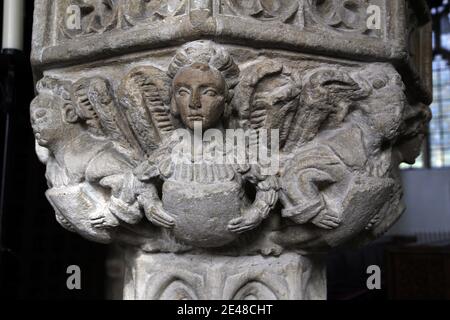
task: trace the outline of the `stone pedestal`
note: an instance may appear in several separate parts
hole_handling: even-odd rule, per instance
[[[57,221],[65,228],[95,242],[123,244],[127,249],[125,299],[326,299],[326,281],[321,256],[341,245],[362,245],[385,233],[404,211],[398,165],[415,162],[430,118],[431,84],[431,24],[425,1],[355,0],[169,0],[165,1],[85,0],[36,0],[32,61],[37,82],[37,96],[30,109],[38,156],[46,164],[49,189],[46,195],[55,210]]]
[[[209,256],[164,254],[151,254],[129,251],[126,257],[126,268],[124,298],[128,300],[271,300],[321,300],[326,299],[326,276],[325,267],[320,257],[307,258],[293,253],[284,254],[279,257],[246,256],[238,257],[207,255]]]

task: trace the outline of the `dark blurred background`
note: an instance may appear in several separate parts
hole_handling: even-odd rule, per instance
[[[44,176],[45,168],[39,163],[34,151],[34,139],[30,124],[28,107],[34,95],[33,80],[29,62],[32,26],[33,1],[27,1],[24,53],[13,58],[2,54],[0,62],[0,78],[2,85],[0,93],[1,108],[0,115],[0,152],[0,166],[5,169],[0,179],[4,187],[0,211],[0,298],[12,299],[99,299],[120,297],[120,283],[110,279],[120,277],[120,266],[114,258],[120,254],[117,249],[91,243],[62,229],[55,221],[53,211],[43,194],[47,188]],[[433,64],[434,90],[433,117],[423,154],[414,166],[405,166],[403,173],[408,211],[390,233],[376,242],[360,250],[340,251],[331,254],[328,260],[328,291],[330,300],[441,299],[450,299],[450,66],[450,6],[447,0],[429,0],[433,16],[434,41]],[[82,271],[82,291],[69,291],[66,286],[66,268],[71,265],[79,265]],[[367,268],[371,265],[379,265],[382,271],[382,290],[367,290]],[[12,103],[4,103],[11,90],[16,90],[17,100]],[[11,78],[11,66],[16,66],[12,86],[6,86],[5,82]],[[4,5],[0,0],[0,11]]]
[[[0,152],[0,168],[6,167],[0,181],[5,184],[1,213],[0,272],[0,297],[10,299],[102,299],[105,295],[105,260],[107,248],[84,240],[78,236],[62,229],[53,217],[53,210],[46,200],[44,193],[47,188],[45,178],[45,166],[41,165],[34,153],[34,139],[29,118],[29,105],[34,96],[34,85],[29,61],[33,18],[33,1],[26,1],[24,53],[12,59],[7,55],[2,55],[0,66],[0,75],[2,83],[7,80],[11,65],[15,65],[15,81],[13,86],[16,91],[17,100],[13,103],[14,107],[5,111],[5,99],[8,94],[3,84],[0,93],[1,108],[0,117],[0,150],[4,150],[7,144],[7,160]],[[68,291],[66,284],[66,268],[71,265],[79,265],[82,271],[82,290]],[[5,134],[7,123],[9,127],[9,135]],[[1,1],[0,10],[3,10],[3,1]]]

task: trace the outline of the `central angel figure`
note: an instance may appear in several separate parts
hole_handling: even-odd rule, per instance
[[[141,95],[147,102],[144,108],[150,113],[149,123],[143,128],[133,127],[136,136],[141,136],[141,145],[146,145],[147,160],[135,172],[140,182],[146,184],[143,194],[138,195],[139,202],[144,209],[146,216],[154,225],[171,230],[177,239],[196,247],[219,247],[227,244],[236,239],[238,235],[256,228],[266,218],[277,202],[277,179],[273,176],[262,175],[258,164],[242,163],[238,161],[215,162],[195,155],[199,152],[193,143],[193,148],[179,148],[180,142],[173,134],[176,128],[183,129],[195,138],[195,128],[201,126],[202,133],[213,130],[223,133],[237,124],[231,124],[231,101],[233,97],[233,90],[239,81],[240,69],[229,54],[222,48],[209,41],[196,41],[186,45],[178,51],[169,66],[166,77],[152,67],[143,67],[131,74],[134,89],[137,83],[145,93]],[[136,104],[143,99],[133,99],[128,89],[128,99],[122,99],[123,105],[128,106],[128,117],[136,118]],[[201,139],[200,150],[213,149],[218,145],[223,145],[224,141],[207,141]],[[164,103],[164,97],[158,100],[166,85],[170,99]],[[191,154],[182,154],[181,157],[193,161],[179,161],[179,149]],[[152,132],[144,136],[141,132],[151,126]],[[153,192],[149,192],[149,186],[154,186]],[[225,159],[230,159],[229,155],[224,155]],[[163,186],[158,191],[158,184]],[[217,148],[218,152],[224,148]]]

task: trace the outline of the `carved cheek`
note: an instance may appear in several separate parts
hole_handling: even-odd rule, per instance
[[[60,118],[57,112],[50,110],[46,110],[44,115],[36,119],[36,124],[38,128],[43,127],[47,128],[54,129],[61,126],[62,120],[61,116]]]
[[[38,132],[40,134],[40,138],[46,141],[49,143],[56,140],[60,137],[63,132],[62,133],[62,128],[59,122],[59,125],[55,123],[48,123],[48,125],[45,125],[39,128],[38,126],[37,134]]]
[[[222,116],[224,111],[224,101],[223,97],[219,96],[215,97],[208,97],[208,102],[209,112],[210,116],[216,120]]]
[[[178,113],[179,111],[181,115],[185,116],[189,107],[190,95],[186,94],[184,95],[177,95],[176,99],[176,103],[178,108]]]
[[[63,130],[64,123],[61,115],[53,113],[51,118],[47,118],[48,122],[48,123],[47,127],[53,132],[62,132]]]

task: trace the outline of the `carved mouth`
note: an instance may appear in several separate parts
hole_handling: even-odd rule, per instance
[[[203,116],[188,116],[188,118],[190,121],[197,122],[195,121],[203,122],[204,118]]]
[[[40,132],[36,132],[35,134],[35,138],[37,142],[41,145],[44,145],[48,143],[49,142],[41,137],[41,133]]]

